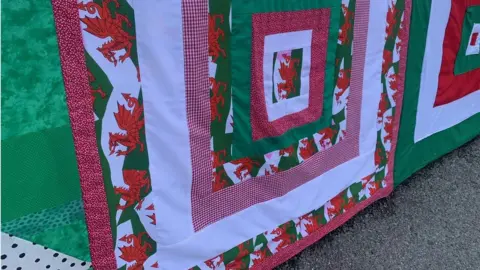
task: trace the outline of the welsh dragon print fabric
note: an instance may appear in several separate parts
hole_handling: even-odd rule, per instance
[[[269,269],[281,263],[324,236],[374,201],[389,194],[393,188],[393,162],[403,96],[411,5],[411,0],[182,0],[68,0],[68,4],[53,0],[67,100],[79,167],[94,269]]]

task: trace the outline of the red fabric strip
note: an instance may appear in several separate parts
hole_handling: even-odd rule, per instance
[[[61,64],[68,107],[77,159],[88,232],[91,256],[93,268],[99,270],[107,270],[118,269],[114,253],[114,245],[110,225],[110,220],[99,155],[97,147],[94,118],[84,52],[84,48],[76,0],[52,0],[54,14],[59,47]]]

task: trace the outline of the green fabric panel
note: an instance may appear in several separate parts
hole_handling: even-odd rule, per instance
[[[60,62],[52,9],[50,1],[25,0],[21,1],[3,1],[1,9],[2,37],[2,68],[1,72],[2,80],[1,84],[2,90],[1,104],[2,122],[2,140],[8,138],[55,127],[66,125],[69,121],[60,66]]]
[[[416,143],[414,141],[414,135],[422,69],[424,56],[426,45],[426,39],[431,6],[431,0],[414,0],[412,4],[412,14],[409,44],[414,44],[414,46],[409,46],[407,62],[406,80],[401,121],[397,146],[394,173],[394,182],[396,186],[429,163],[467,142],[472,139],[480,133],[480,114],[476,114],[465,121],[445,130],[432,135]]]
[[[87,227],[84,220],[82,219],[68,225],[51,230],[29,237],[27,240],[46,246],[50,248],[74,257],[84,261],[91,261],[90,257]]]
[[[41,233],[45,231],[64,226],[77,220],[84,219],[84,212],[82,200],[76,200],[54,208],[47,209],[34,213],[26,215],[10,221],[1,223],[2,231],[6,233],[12,234],[18,237],[23,238],[29,237],[29,236]]]
[[[466,73],[474,69],[480,68],[480,54],[470,55],[465,55],[466,50],[470,41],[470,36],[473,29],[474,23],[480,23],[480,6],[472,6],[468,8],[464,19],[462,31],[462,38],[460,48],[458,52],[457,57],[455,63],[454,73],[455,75]]]
[[[46,209],[57,207],[73,200],[81,200],[80,184],[70,125],[60,127],[15,137],[2,141],[2,169],[1,173],[2,181],[1,199],[2,205],[2,222],[6,222],[20,217]]]
[[[39,212],[23,216],[17,219],[7,222],[2,222],[2,231],[20,238],[34,242],[48,247],[69,255],[85,260],[89,260],[89,254],[88,237],[84,215],[83,204],[81,200],[76,200],[55,208],[49,209],[45,209]]]
[[[233,1],[232,6],[232,52],[232,98],[234,103],[233,112],[235,123],[233,146],[232,152],[233,160],[248,156],[262,156],[266,153],[283,148],[324,128],[329,126],[331,122],[334,82],[335,62],[338,33],[340,21],[340,11],[341,1],[322,0],[294,1],[281,0],[283,1],[263,0],[259,1]],[[325,71],[324,102],[322,116],[318,121],[294,128],[277,137],[271,137],[253,141],[251,136],[252,132],[250,122],[250,110],[251,70],[252,18],[252,13],[292,11],[297,11],[318,8],[331,8],[326,67]]]

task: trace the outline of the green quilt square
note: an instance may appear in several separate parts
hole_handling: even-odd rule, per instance
[[[460,49],[459,49],[455,63],[454,72],[455,75],[466,73],[475,69],[480,68],[480,54],[474,54],[466,55],[467,48],[471,40],[471,36],[473,28],[475,24],[480,24],[480,6],[472,6],[467,9],[464,20],[463,24],[461,40]]]
[[[260,0],[256,1],[246,0],[233,0],[232,5],[232,35],[231,39],[232,75],[233,116],[235,123],[233,134],[232,158],[237,159],[250,156],[262,156],[267,153],[287,147],[301,139],[308,137],[322,129],[329,126],[332,120],[332,109],[334,85],[335,62],[341,11],[341,0],[300,0],[296,1],[284,0],[277,1],[273,0]],[[298,11],[317,9],[330,8],[330,24],[328,28],[328,46],[326,52],[324,94],[322,116],[317,121],[301,126],[293,128],[278,137],[269,137],[253,141],[250,114],[251,81],[252,19],[253,14],[260,13]]]

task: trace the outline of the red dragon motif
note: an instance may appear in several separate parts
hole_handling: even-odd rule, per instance
[[[227,87],[226,83],[222,82],[217,82],[214,77],[210,77],[209,80],[212,87],[212,97],[210,98],[211,114],[211,121],[213,121],[218,118],[218,121],[221,121],[222,116],[219,114],[218,109],[218,105],[221,104],[222,108],[225,104],[225,100],[223,94],[227,91]],[[221,93],[220,87],[223,87],[223,91]]]
[[[285,60],[280,62],[280,68],[278,69],[281,79],[285,81],[284,83],[277,83],[277,88],[278,94],[280,99],[286,99],[292,92],[295,93],[296,91],[295,87],[294,82],[297,78],[297,72],[295,66],[300,63],[300,59],[290,58],[292,57],[286,54],[282,55]]]
[[[340,98],[346,91],[348,87],[350,82],[350,78],[351,70],[349,69],[343,70],[345,69],[341,69],[339,72],[339,75],[337,81],[337,88],[341,89],[340,90],[337,94],[336,92],[335,95],[337,103],[340,103]]]
[[[392,64],[393,59],[393,55],[391,51],[387,50],[384,50],[383,56],[382,69],[382,74],[385,75],[388,71],[388,70]]]
[[[127,267],[127,270],[142,270],[145,262],[148,258],[147,252],[150,252],[152,249],[151,245],[147,242],[143,241],[142,240],[143,235],[146,235],[146,232],[141,232],[137,235],[131,234],[123,236],[120,240],[121,241],[131,245],[121,247],[119,248],[121,252],[120,258],[127,262],[135,262],[134,264]]]
[[[304,145],[300,147],[299,154],[302,158],[304,160],[305,160],[309,158],[315,154],[314,142],[313,139],[302,139],[301,142]]]
[[[337,216],[342,213],[344,204],[345,204],[344,196],[344,192],[342,192],[330,200],[330,203],[332,207],[328,207],[327,210],[327,211],[329,218],[333,218],[333,217]]]
[[[255,265],[259,264],[264,261],[267,257],[267,248],[264,248],[253,252],[252,255],[253,255],[257,258],[253,258],[252,263],[253,261],[253,265]]]
[[[292,226],[289,223],[281,225],[280,226],[272,231],[272,234],[277,235],[271,240],[274,242],[279,242],[279,244],[276,248],[277,252],[278,251],[287,246],[295,242],[296,240],[296,235],[294,234],[290,234],[287,232],[288,226]]]
[[[300,217],[298,223],[297,221],[296,226],[301,228],[301,226],[304,222],[305,224],[305,229],[308,235],[310,235],[321,227],[321,225],[318,221],[318,218],[316,217],[312,214],[308,213]]]
[[[154,212],[152,215],[147,215],[147,217],[151,219],[151,220],[150,224],[155,225],[156,225],[156,216]]]
[[[303,222],[309,223],[310,219],[313,215],[312,215],[309,213],[306,214],[298,218],[298,222],[295,223],[296,228],[297,227],[301,227]]]
[[[282,156],[286,155],[284,154],[288,154],[288,156],[291,156],[293,154],[294,150],[293,144],[292,146],[288,147],[289,148],[282,149],[279,151],[279,155]]]
[[[224,20],[223,16],[222,14],[218,14],[212,15],[209,14],[208,27],[209,29],[208,34],[209,52],[209,56],[211,56],[214,63],[216,63],[217,60],[221,53],[225,58],[226,56],[225,50],[221,48],[219,42],[219,38],[224,38],[224,31],[221,29],[216,27],[216,20],[220,18],[220,23],[223,24]]]
[[[224,261],[223,254],[206,261],[205,262],[206,266],[213,270],[217,269],[216,268],[221,266],[221,265]]]
[[[337,133],[337,131],[329,127],[330,128],[326,128],[319,132],[317,133],[323,136],[322,137],[319,142],[320,146],[325,149],[330,147],[331,146],[333,142],[333,138]]]
[[[245,242],[241,244],[238,247],[239,251],[236,257],[237,259],[241,259],[251,253],[249,252],[251,251],[249,251],[247,246]]]
[[[389,79],[389,83],[390,89],[394,91],[392,97],[395,103],[397,102],[398,96],[398,83],[397,78],[398,80],[398,75],[396,73],[392,73],[392,74],[388,76],[390,80]]]
[[[392,0],[392,5],[393,6],[389,7],[387,15],[387,21],[386,32],[387,36],[386,39],[387,39],[393,35],[393,30],[395,25],[397,21],[396,16],[397,16],[399,12],[400,11],[396,9],[395,4]]]
[[[111,1],[115,3],[116,8],[120,7],[118,0],[103,0],[102,6],[93,2],[85,3],[78,3],[78,9],[86,11],[90,14],[95,14],[98,10],[98,14],[96,18],[85,17],[80,19],[86,26],[85,31],[95,36],[103,39],[110,38],[110,40],[96,49],[101,52],[105,58],[116,66],[118,61],[123,62],[129,57],[130,57],[132,45],[132,41],[136,38],[127,33],[122,27],[122,23],[125,22],[130,28],[132,25],[127,17],[121,14],[115,14],[115,18],[113,18],[108,5]],[[126,53],[117,59],[114,52],[125,49]]]
[[[362,189],[365,189],[368,183],[372,180],[375,175],[375,173],[368,175],[365,177],[364,177],[361,179],[362,183]]]
[[[317,231],[322,225],[315,216],[313,216],[309,218],[309,220],[310,222],[305,225],[305,228],[307,232],[309,235]]]
[[[154,205],[153,203],[151,204],[146,208],[144,209],[152,211],[155,210]]]
[[[382,187],[380,182],[376,181],[374,181],[373,184],[373,186],[370,186],[369,189],[370,195],[372,195]]]
[[[396,48],[397,53],[400,54],[403,46],[403,42],[401,38],[405,36],[406,32],[404,25],[404,21],[403,20],[400,24],[399,32],[397,37]]]
[[[254,166],[260,166],[260,163],[249,158],[243,158],[233,161],[230,162],[235,165],[241,165],[236,168],[236,169],[234,173],[241,181],[245,180],[248,175],[250,175],[251,171],[252,170]]]
[[[377,120],[379,124],[382,123],[384,114],[388,109],[388,97],[387,93],[382,93],[381,95],[381,99],[379,103],[379,108],[377,112]]]
[[[384,127],[386,134],[384,138],[384,143],[386,143],[388,141],[392,141],[393,125],[393,121],[392,116],[387,116],[386,119]]]
[[[377,144],[376,152],[375,150],[375,156],[374,158],[376,167],[379,168],[382,163],[383,163],[385,158],[380,147],[379,148]],[[378,144],[378,142],[376,143]]]
[[[347,6],[344,4],[342,4],[342,8],[344,15],[344,23],[341,27],[340,30],[339,39],[342,45],[349,44],[348,33],[352,26],[351,23],[351,19],[353,18],[354,14],[354,12],[349,11]]]
[[[248,268],[244,261],[241,259],[237,259],[231,262],[226,265],[225,266],[225,270],[235,270],[246,269]]]
[[[132,170],[123,170],[123,174],[124,182],[128,187],[128,189],[123,187],[114,187],[115,194],[120,195],[122,199],[126,202],[125,205],[118,205],[116,209],[123,210],[127,208],[136,203],[138,203],[137,210],[140,210],[144,199],[141,199],[141,191],[144,187],[144,192],[148,192],[150,189],[150,178],[146,176],[147,172],[146,171]]]
[[[229,182],[225,179],[226,175],[226,172],[222,169],[221,169],[218,171],[213,172],[213,177],[214,175],[213,182],[213,186],[212,188],[214,192],[217,191],[218,191],[227,187],[230,186]]]
[[[143,110],[143,106],[140,105],[137,98],[132,97],[128,94],[123,93],[123,96],[128,103],[128,107],[133,109],[129,110],[123,105],[117,104],[118,108],[118,112],[114,114],[118,127],[126,132],[126,134],[109,132],[109,143],[110,155],[116,152],[116,156],[127,155],[137,148],[137,144],[140,145],[140,151],[144,152],[144,143],[140,139],[140,130],[144,127]],[[115,149],[120,145],[126,146],[127,150],[124,151]]]
[[[94,89],[90,88],[92,104],[94,102],[96,98],[95,94],[97,93],[101,95],[100,96],[103,100],[106,96],[106,93],[100,88],[102,87],[98,87],[98,89]],[[96,80],[94,76],[93,75],[90,70],[87,70],[88,74],[88,78],[90,85]]]
[[[225,162],[225,158],[227,154],[225,149],[217,151],[212,151],[213,163],[213,168],[216,168],[224,164]],[[223,155],[223,159],[222,157]]]
[[[150,224],[156,225],[156,216],[154,212],[152,215],[147,215],[147,217],[151,219],[151,223]],[[152,204],[146,208],[145,209],[147,210],[154,211],[154,205]]]
[[[270,164],[270,168],[271,172],[267,169],[265,169],[265,175],[271,175],[279,172],[279,168],[276,166],[272,164]]]
[[[344,207],[344,211],[347,211],[351,209],[355,206],[355,202],[353,197],[349,197],[347,203],[344,205],[343,209]]]

